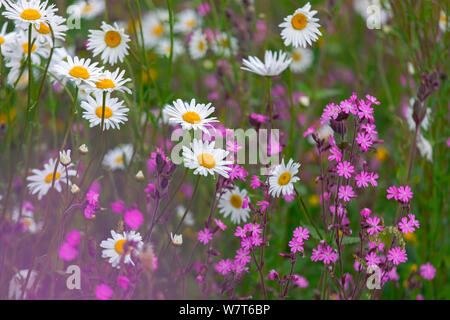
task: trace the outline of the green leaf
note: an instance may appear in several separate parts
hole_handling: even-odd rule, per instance
[[[343,244],[346,245],[355,244],[360,242],[360,238],[358,237],[344,237],[342,241]]]

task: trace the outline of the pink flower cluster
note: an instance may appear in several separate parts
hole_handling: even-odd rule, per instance
[[[386,198],[389,199],[394,198],[394,200],[405,203],[408,203],[413,197],[413,192],[412,192],[410,187],[408,186],[401,186],[397,188],[396,186],[392,186],[387,189],[387,194]]]
[[[319,261],[323,261],[325,265],[326,264],[334,263],[338,259],[338,255],[335,249],[334,249],[330,246],[325,243],[327,242],[321,241],[323,242],[319,243],[318,247],[312,250],[311,260],[315,262]]]
[[[419,222],[419,221],[415,219],[415,215],[411,214],[408,214],[408,217],[403,217],[399,223],[398,222],[399,229],[403,232],[401,233],[407,234],[415,231],[415,229],[420,227]]]
[[[293,237],[291,241],[289,241],[289,246],[292,253],[304,252],[304,250],[303,245],[305,240],[309,239],[309,230],[300,226],[295,229],[293,233]]]
[[[84,216],[88,219],[92,219],[97,211],[99,207],[99,199],[98,201],[99,195],[100,194],[91,189],[86,195],[86,205],[84,209]]]
[[[78,256],[78,252],[77,248],[80,242],[81,238],[81,234],[80,232],[76,230],[72,230],[66,235],[65,242],[60,246],[59,251],[59,256],[62,260],[67,261],[71,261],[77,257]]]

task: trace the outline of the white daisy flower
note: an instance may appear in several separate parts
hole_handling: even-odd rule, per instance
[[[290,195],[294,192],[294,188],[293,184],[301,179],[299,177],[295,176],[298,172],[299,166],[300,168],[300,163],[297,163],[290,159],[286,166],[282,158],[282,162],[274,168],[269,178],[269,191],[270,195],[274,197],[279,197],[281,193],[282,196]]]
[[[110,93],[107,93],[105,99],[105,105],[103,106],[103,92],[94,92],[95,99],[90,96],[86,96],[87,100],[81,102],[81,107],[85,110],[82,117],[90,122],[90,127],[100,126],[102,121],[102,116],[104,120],[103,126],[103,130],[116,129],[120,129],[120,125],[128,121],[127,113],[130,109],[123,106],[123,101],[121,101],[117,98],[111,98]]]
[[[27,269],[24,269],[17,272],[12,278],[9,283],[8,294],[8,299],[13,300],[19,300],[23,298],[26,299],[27,297],[27,292],[33,288],[38,275],[37,271],[33,270],[31,272]],[[25,293],[23,293],[23,289],[27,278],[29,278],[25,289]]]
[[[59,47],[54,49],[52,59],[50,63],[49,70],[48,70],[50,74],[51,74],[50,79],[54,85],[55,84],[61,82],[61,84],[66,85],[68,78],[64,77],[61,77],[58,72],[57,67],[60,63],[65,62],[65,59],[70,55],[67,49],[63,47]]]
[[[174,31],[186,34],[190,33],[192,31],[199,26],[200,26],[201,22],[201,16],[197,14],[196,10],[191,9],[187,9],[179,13],[178,17],[178,21],[174,26]]]
[[[194,221],[193,215],[191,211],[188,211],[183,222],[188,226],[193,226],[195,222]],[[179,219],[181,219],[183,216],[185,212],[186,208],[182,205],[178,205],[176,209],[176,214]]]
[[[5,65],[10,69],[7,76],[7,84],[12,87],[12,86],[16,85],[15,88],[19,90],[21,90],[27,87],[28,85],[28,71],[26,67],[22,72],[22,65],[20,61],[16,61],[14,60]],[[37,73],[35,72],[37,71],[33,70],[33,74]]]
[[[312,65],[313,59],[313,53],[311,49],[305,48],[295,48],[292,53],[292,61],[290,65],[290,69],[291,69],[293,73],[298,73],[302,72],[306,70]]]
[[[67,8],[67,13],[68,13],[77,17],[83,17],[81,18],[91,19],[103,13],[105,9],[105,4],[104,0],[91,0],[87,1],[83,0],[80,0],[75,3],[71,5]]]
[[[182,101],[183,100],[179,99],[175,101],[174,100],[173,105],[168,105],[164,108],[166,115],[171,123],[181,125],[183,130],[200,130],[208,134],[208,128],[212,127],[211,123],[218,122],[217,117],[213,117],[207,118],[216,110],[210,103],[206,104],[197,104],[195,99],[192,99],[190,103]]]
[[[286,53],[281,51],[277,52],[279,53],[268,50],[265,52],[264,63],[258,58],[253,56],[249,56],[248,60],[243,58],[244,67],[241,67],[241,69],[255,73],[262,76],[276,76],[280,74],[288,67],[292,60],[291,58],[288,58]]]
[[[234,162],[225,160],[229,152],[222,149],[214,149],[215,142],[205,142],[195,139],[190,144],[190,148],[183,146],[183,150],[182,155],[184,160],[184,164],[186,168],[194,169],[194,173],[195,175],[199,174],[205,176],[209,174],[213,175],[217,173],[227,178],[229,177],[228,173],[232,169],[227,166]]]
[[[293,14],[286,17],[279,27],[284,28],[281,32],[281,36],[286,46],[292,45],[294,48],[301,47],[307,48],[307,44],[311,45],[313,41],[316,41],[321,34],[319,30],[320,25],[316,22],[320,20],[313,16],[318,12],[315,10],[311,10],[311,6],[309,2],[304,6],[296,10]]]
[[[5,10],[2,14],[7,18],[14,21],[17,27],[24,29],[28,28],[31,23],[37,27],[39,27],[40,22],[45,22],[49,14],[57,10],[53,4],[47,7],[48,1],[41,2],[40,0],[19,0],[15,1],[9,0],[4,0],[2,1],[5,6]]]
[[[31,233],[33,234],[39,232],[42,228],[42,222],[40,223],[36,223],[34,219],[34,213],[33,211],[29,209],[24,205],[22,210],[22,214],[20,214],[20,209],[16,207],[13,211],[12,213],[11,220],[16,223],[20,222],[26,231]]]
[[[224,57],[228,57],[236,55],[238,48],[238,43],[237,39],[232,36],[228,37],[227,33],[223,32],[222,32],[215,36],[215,37],[212,42],[212,46],[211,48],[216,55],[223,55]]]
[[[101,30],[89,30],[87,49],[93,52],[94,57],[101,54],[101,58],[104,63],[108,63],[114,66],[118,61],[123,62],[124,57],[128,54],[129,47],[127,43],[130,41],[130,37],[125,33],[124,29],[119,27],[116,22],[112,25],[102,22]]]
[[[52,30],[56,40],[65,41],[66,31],[69,29],[66,25],[66,19],[60,16],[53,13],[50,13],[47,17],[45,22],[40,22],[38,27],[35,25],[33,29],[33,38],[36,38],[37,41],[43,43],[47,42],[48,44],[53,45],[52,38]]]
[[[440,11],[439,23],[439,27],[442,32],[446,32],[449,27],[450,23],[447,19],[447,16],[443,10]]]
[[[125,169],[125,164],[129,164],[133,154],[133,148],[131,144],[127,144],[125,145],[117,146],[117,147],[107,152],[105,156],[103,161],[103,165],[113,171],[119,169]]]
[[[219,201],[218,207],[221,214],[226,218],[231,214],[231,221],[236,224],[244,223],[248,220],[250,211],[251,211],[249,207],[243,208],[244,199],[247,195],[247,191],[244,189],[240,190],[237,186],[232,190],[227,190],[222,196]]]
[[[118,67],[113,73],[107,70],[102,73],[99,79],[95,84],[95,88],[90,86],[83,86],[83,89],[88,92],[100,90],[101,91],[113,92],[115,91],[122,92],[126,92],[131,95],[131,90],[124,85],[132,80],[128,78],[124,79],[125,70],[121,71]]]
[[[41,200],[43,196],[47,194],[50,189],[52,185],[52,181],[54,180],[54,187],[58,192],[62,192],[62,183],[67,183],[66,174],[66,167],[60,166],[58,165],[55,175],[53,175],[57,159],[50,158],[44,166],[43,170],[35,169],[32,170],[33,175],[28,176],[26,180],[30,181],[27,186],[29,191],[32,195],[37,194],[38,200]],[[67,168],[67,172],[69,177],[76,175],[76,170],[70,169],[74,164],[70,164]],[[71,183],[69,179],[69,186]]]
[[[55,67],[55,71],[61,76],[66,78],[72,81],[77,85],[84,83],[89,85],[95,88],[95,83],[99,80],[103,72],[103,68],[97,68],[98,63],[96,62],[91,64],[91,60],[82,58],[68,56],[67,61],[62,61]]]
[[[171,46],[170,39],[165,38],[160,41],[159,42],[157,46],[156,51],[158,54],[166,57],[169,58],[171,53]],[[175,39],[174,38],[173,45],[173,60],[177,59],[176,58],[184,53],[184,49],[183,46],[179,40]]]
[[[29,46],[28,39],[28,35],[23,31],[21,30],[12,34],[8,42],[4,44],[2,52],[6,61],[15,61],[19,62],[28,57]],[[48,47],[40,43],[36,42],[31,46],[31,60],[33,64],[41,65],[41,58],[47,59],[49,56],[49,51]]]
[[[142,22],[142,26],[143,30],[145,47],[148,49],[155,47],[162,38],[163,38],[167,28],[166,24],[157,14],[153,13],[148,13],[144,18]]]
[[[125,264],[130,264],[135,265],[131,258],[131,254],[134,250],[137,254],[140,252],[143,246],[143,242],[140,233],[133,230],[129,232],[124,232],[123,234],[119,234],[112,230],[111,229],[111,234],[112,238],[108,238],[107,240],[103,240],[100,244],[100,247],[105,248],[102,251],[102,258],[109,258],[109,263],[114,267],[120,268],[120,263],[122,262]]]
[[[8,37],[7,30],[8,24],[7,22],[3,24],[0,30],[0,48],[2,55],[3,53],[3,46],[7,43]]]
[[[196,30],[193,34],[189,43],[189,52],[192,59],[198,59],[203,57],[207,54],[208,45],[206,37],[201,30]]]
[[[363,19],[367,21],[374,13],[380,13],[378,16],[380,19],[380,25],[384,25],[387,23],[388,19],[392,17],[391,9],[389,3],[385,0],[382,4],[380,0],[356,0],[358,1],[353,1],[354,9],[361,15]],[[378,10],[375,12],[374,10],[375,7]]]

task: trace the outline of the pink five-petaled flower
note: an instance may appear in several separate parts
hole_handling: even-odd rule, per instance
[[[372,172],[370,173],[370,177],[369,181],[370,183],[373,187],[377,187],[378,186],[378,182],[375,180],[379,178],[378,174],[374,172]]]
[[[99,204],[98,197],[99,199],[99,194],[96,192],[92,190],[88,190],[90,191],[86,194],[86,199],[89,204],[89,205],[96,206]]]
[[[213,234],[211,232],[208,228],[204,228],[206,229],[199,231],[198,236],[198,241],[204,244],[205,245],[209,243],[212,239],[213,238]]]
[[[244,228],[249,232],[253,233],[251,234],[253,235],[257,235],[261,233],[262,233],[262,229],[258,223],[253,223],[255,224],[249,223],[247,224],[246,224]]]
[[[359,188],[364,187],[368,187],[370,179],[370,174],[365,171],[361,171],[359,175],[358,173],[355,177],[356,183]]]
[[[371,122],[374,120],[373,113],[374,111],[372,107],[371,106],[371,102],[367,103],[362,100],[361,99],[358,108],[358,116],[360,119],[364,119],[364,118]]]
[[[315,130],[315,126],[313,126],[315,125],[311,126],[303,133],[303,137],[306,137],[314,133]]]
[[[78,253],[77,249],[73,247],[73,246],[66,242],[60,247],[59,252],[59,256],[62,260],[66,261],[70,261],[76,258],[78,254]]]
[[[250,262],[251,258],[249,254],[249,250],[247,250],[243,248],[239,248],[236,252],[235,261],[237,261],[239,263],[244,265]]]
[[[219,273],[223,275],[225,275],[229,273],[231,271],[232,267],[232,261],[229,259],[226,259],[219,261],[220,262],[215,265],[215,270]]]
[[[394,200],[398,200],[398,188],[397,190],[396,186],[392,186],[390,187],[385,191],[387,191],[387,195],[386,198],[389,199],[394,198]]]
[[[349,202],[351,199],[352,198],[357,197],[353,190],[353,188],[349,185],[345,185],[347,186],[340,186],[338,195],[339,199],[343,199],[345,202]]]
[[[258,176],[254,175],[251,178],[250,185],[252,189],[256,189],[262,185],[262,183],[259,179]]]
[[[322,250],[321,256],[321,260],[323,260],[324,264],[329,264],[332,262],[334,263],[337,259],[338,258],[338,254],[336,252],[332,247],[328,246]]]
[[[363,208],[360,213],[362,217],[367,219],[370,215],[371,214],[371,210],[367,208]]]
[[[405,250],[404,250],[400,247],[396,247],[390,249],[387,256],[388,260],[393,262],[393,264],[398,265],[399,263],[406,262],[407,260],[407,255]]]
[[[122,213],[125,209],[125,205],[124,201],[120,200],[113,202],[110,204],[112,212],[117,213]]]
[[[381,223],[379,222],[381,221],[380,218],[376,217],[368,217],[366,221],[370,227],[370,228],[367,229],[368,234],[377,236],[380,231],[383,231],[383,227],[377,224]]]
[[[310,235],[309,234],[309,230],[300,226],[301,227],[297,227],[293,232],[294,237],[303,239],[304,240],[308,240]]]
[[[238,151],[242,149],[242,146],[238,145],[237,141],[228,141],[226,150],[233,153],[238,153]]]
[[[379,266],[377,265],[381,262],[381,258],[377,256],[376,252],[374,251],[373,251],[368,254],[367,254],[365,258],[367,262],[367,266]]]
[[[130,227],[135,230],[139,229],[139,228],[142,224],[144,220],[142,213],[139,210],[135,209],[129,209],[131,210],[127,210],[124,216],[124,220],[126,224]]]
[[[263,242],[262,236],[261,238],[258,234],[252,234],[251,238],[252,244],[252,246],[261,246]]]
[[[339,176],[343,176],[347,179],[349,179],[355,171],[354,172],[354,167],[351,163],[347,161],[342,161],[344,162],[340,162],[337,166],[337,171]]]
[[[366,98],[367,100],[373,104],[377,105],[381,104],[379,103],[381,102],[377,101],[377,98],[372,96],[368,94],[367,93]]]
[[[337,146],[332,146],[332,148],[330,150],[331,155],[329,156],[328,157],[329,162],[330,161],[334,160],[338,162],[340,162],[342,158],[342,154],[339,150]]]
[[[360,147],[361,151],[366,152],[371,145],[373,144],[372,139],[372,138],[369,134],[362,132],[360,132],[356,138],[357,143],[361,146]]]
[[[273,269],[269,271],[268,276],[268,277],[270,280],[279,279],[279,275],[277,271]]]
[[[331,119],[329,118],[336,119],[341,111],[341,110],[340,106],[339,106],[334,103],[330,103],[332,104],[328,104],[324,109],[322,116],[322,122]]]
[[[261,210],[262,212],[266,211],[267,207],[271,204],[269,202],[265,201],[258,201],[256,204],[256,205],[261,206]]]
[[[415,219],[415,215],[411,214],[410,214],[408,215],[409,219],[407,217],[403,217],[399,223],[398,222],[399,229],[403,232],[401,233],[407,234],[411,232],[411,233],[415,231],[415,228],[420,228],[419,221]]]
[[[354,104],[348,100],[343,100],[345,101],[341,101],[340,106],[343,112],[347,114],[350,113],[355,114],[356,112],[356,110]]]
[[[300,275],[294,274],[293,277],[295,285],[299,287],[300,288],[305,288],[309,286],[309,282],[306,279],[306,278]]]
[[[304,250],[303,245],[304,243],[302,238],[300,238],[294,237],[288,244],[292,253],[303,252]]]
[[[246,233],[247,231],[243,228],[240,226],[239,225],[236,229],[236,230],[234,234],[237,237],[243,238],[246,237]]]
[[[131,282],[129,278],[125,276],[118,276],[116,279],[117,284],[122,288],[125,289],[127,289],[130,283]]]
[[[108,300],[113,296],[114,292],[108,285],[104,284],[100,284],[95,287],[95,294],[97,299],[100,300]]]
[[[409,202],[410,198],[411,200],[413,196],[413,192],[412,192],[410,187],[408,186],[400,186],[397,190],[398,196],[398,200],[405,203]]]
[[[225,231],[227,227],[221,220],[215,218],[214,220],[217,226],[223,231]]]
[[[428,262],[425,264],[420,266],[420,274],[424,279],[428,280],[432,280],[435,276],[436,270],[433,265],[432,266],[430,262]]]

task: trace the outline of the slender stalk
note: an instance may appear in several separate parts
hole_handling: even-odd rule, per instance
[[[271,77],[267,77],[267,92],[268,98],[267,96],[268,102],[268,109],[270,121],[271,129],[273,129],[273,118],[271,93]]]
[[[324,239],[323,235],[321,233],[318,229],[309,212],[301,196],[297,191],[294,187],[294,189],[295,193],[297,198],[301,204],[304,210],[309,221],[313,227],[320,238]]]

